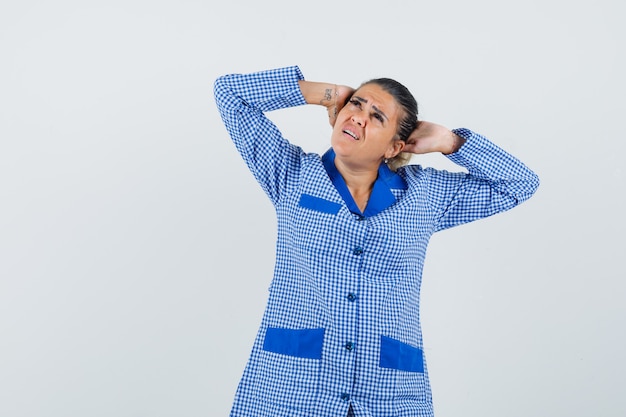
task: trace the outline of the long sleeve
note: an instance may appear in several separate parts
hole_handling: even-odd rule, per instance
[[[300,162],[303,152],[300,148],[289,143],[274,124],[265,116],[264,112],[306,104],[298,85],[298,80],[304,79],[298,66],[293,66],[247,74],[234,74],[222,76],[215,81],[214,88],[215,99],[224,124],[237,149],[261,186],[274,204],[278,204],[285,191],[292,185],[300,170]]]
[[[428,169],[433,180],[429,189],[429,199],[436,213],[435,232],[489,216],[512,208],[530,198],[539,186],[539,177],[519,160],[480,135],[467,129],[455,129],[454,132],[466,140],[465,144],[456,152],[447,156],[451,161],[467,169],[469,173],[453,173]]]

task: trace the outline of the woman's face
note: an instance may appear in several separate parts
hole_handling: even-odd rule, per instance
[[[346,105],[341,109],[334,124],[331,139],[331,144],[336,154],[344,163],[365,168],[371,167],[377,169],[382,160],[396,156],[404,146],[404,142],[396,139],[399,120],[402,115],[402,110],[393,97],[376,84],[366,84],[358,89]]]

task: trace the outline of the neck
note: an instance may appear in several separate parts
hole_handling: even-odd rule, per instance
[[[337,169],[342,176],[351,194],[357,205],[362,212],[364,211],[368,201],[375,181],[376,181],[378,174],[378,167],[367,169],[355,167],[345,164],[337,158],[335,160],[335,165]]]
[[[335,158],[335,165],[337,169],[350,189],[353,188],[359,190],[371,189],[378,175],[378,166],[369,168],[357,167],[347,164],[338,158]]]

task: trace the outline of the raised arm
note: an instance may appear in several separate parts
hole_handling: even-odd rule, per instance
[[[427,122],[421,122],[416,130],[407,142],[405,150],[415,153],[440,152],[444,154],[453,162],[467,169],[467,173],[456,173],[427,169],[426,173],[430,176],[429,199],[436,213],[436,231],[448,228],[489,216],[512,208],[531,197],[539,186],[539,177],[519,160],[480,135],[467,129],[449,130],[442,126]]]
[[[403,151],[415,154],[422,154],[435,152],[439,152],[447,155],[458,151],[465,142],[465,139],[454,132],[441,125],[425,121],[420,121],[417,128],[414,130],[407,140]]]
[[[214,88],[215,99],[224,124],[237,149],[261,186],[274,204],[278,203],[285,190],[293,186],[300,169],[300,162],[303,152],[300,148],[289,143],[274,124],[265,116],[264,112],[305,104],[298,82],[303,76],[298,67],[294,66],[248,74],[233,74],[220,77],[215,81]]]
[[[319,82],[300,80],[299,85],[303,96],[307,104],[317,104],[326,107],[330,125],[333,126],[336,120],[337,114],[353,94],[354,89],[348,86]]]

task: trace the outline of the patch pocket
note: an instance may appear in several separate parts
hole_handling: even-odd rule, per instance
[[[270,352],[301,358],[314,359],[321,359],[323,341],[325,329],[321,328],[315,329],[297,329],[275,328],[267,328],[263,346],[263,350]]]
[[[313,196],[308,194],[302,194],[299,201],[299,206],[324,213],[336,215],[339,211],[341,207],[341,204],[337,203],[318,197]]]
[[[424,373],[424,369],[423,354],[422,350],[405,343],[399,341],[386,336],[381,336],[380,353],[380,367],[412,372]]]

